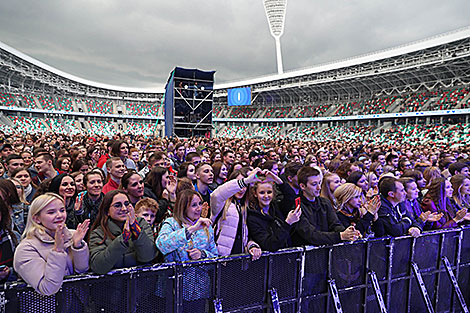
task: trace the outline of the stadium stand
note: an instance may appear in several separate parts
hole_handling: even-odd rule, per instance
[[[60,110],[72,112],[74,109],[73,110],[72,100],[71,98],[63,97],[58,97],[56,98],[57,102],[57,109]]]
[[[22,103],[19,105],[26,108],[35,109],[39,109],[39,108],[33,96],[31,95],[26,94],[22,94],[18,96],[18,101]]]
[[[88,133],[92,135],[96,134],[106,136],[112,136],[117,133],[115,125],[115,123],[111,121],[100,121],[96,120],[96,121],[91,120],[87,122],[91,128],[87,129]]]
[[[85,106],[87,111],[91,113],[109,114],[113,114],[113,104],[112,102],[108,100],[86,99],[77,99],[75,100]]]
[[[133,103],[127,103],[125,104],[126,108],[128,114],[132,115],[145,116],[154,116],[158,115],[158,111],[160,106],[160,104],[152,103],[139,102],[139,103],[135,102]]]
[[[49,96],[38,96],[39,103],[40,103],[43,109],[48,110],[53,110],[56,108],[55,106],[53,97]]]
[[[17,105],[15,97],[11,94],[2,92],[1,94],[0,92],[0,105],[5,106],[10,106],[12,107]]]
[[[50,131],[40,118],[31,117],[15,116],[11,116],[10,119],[13,122],[15,131],[17,131],[21,133],[31,133],[50,132]]]

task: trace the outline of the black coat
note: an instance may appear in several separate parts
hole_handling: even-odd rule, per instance
[[[248,209],[247,219],[247,223],[250,239],[258,243],[262,250],[274,252],[280,249],[290,247],[291,245],[291,240],[290,236],[291,226],[281,218],[282,214],[278,210],[276,205],[272,203],[268,215],[264,214],[258,209],[254,209],[252,208]]]
[[[398,205],[394,208],[392,205],[387,199],[381,196],[381,205],[378,212],[378,218],[373,224],[373,230],[375,234],[375,237],[391,236],[396,237],[400,236],[407,235],[410,227],[415,227],[421,229],[422,225],[414,220],[414,219],[410,212]]]
[[[294,246],[311,245],[326,245],[335,244],[341,242],[340,232],[346,230],[339,220],[329,200],[318,196],[312,203],[301,194],[301,209],[302,211],[299,222],[294,224],[294,231],[292,234],[292,241]]]
[[[355,225],[355,229],[360,231],[363,236],[368,232],[372,224],[374,217],[374,215],[369,212],[368,211],[365,215],[358,219],[354,217],[345,215],[342,211],[338,211],[337,214],[338,218],[343,226],[347,229],[353,222]]]

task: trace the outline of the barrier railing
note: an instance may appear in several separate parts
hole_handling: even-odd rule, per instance
[[[233,256],[219,259],[166,264],[117,270],[105,275],[87,274],[67,277],[60,291],[52,296],[41,296],[21,281],[5,284],[0,294],[0,312],[210,312],[422,312],[469,312],[466,305],[470,300],[470,250],[470,227],[428,232],[417,238],[406,237],[373,239],[324,247],[305,247],[288,249],[273,253],[265,253],[258,261],[251,261],[248,255]]]

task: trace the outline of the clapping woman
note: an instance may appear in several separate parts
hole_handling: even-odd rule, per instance
[[[352,225],[358,230],[360,231],[362,236],[367,234],[373,221],[377,219],[377,212],[380,206],[380,200],[378,196],[375,197],[366,203],[363,203],[363,190],[359,187],[351,183],[345,183],[337,188],[334,193],[334,195],[337,200],[337,205],[336,209],[338,218],[344,227],[347,228]]]
[[[14,259],[14,268],[19,275],[39,293],[45,295],[55,294],[61,287],[64,276],[76,273],[82,273],[88,270],[89,251],[86,243],[83,239],[89,227],[89,219],[79,225],[75,231],[67,229],[65,225],[66,213],[64,201],[59,195],[52,193],[47,193],[36,198],[31,205],[26,227],[21,241],[15,252]]]
[[[109,272],[112,268],[121,268],[130,267],[151,262],[154,258],[156,254],[156,248],[153,241],[153,232],[149,224],[142,218],[136,216],[132,205],[126,193],[121,190],[114,190],[107,193],[104,197],[99,210],[98,215],[91,229],[89,242],[90,248],[90,266],[93,271],[97,273],[102,274]]]

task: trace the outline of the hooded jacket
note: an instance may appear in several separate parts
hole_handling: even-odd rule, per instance
[[[64,244],[65,252],[58,252],[53,249],[56,240],[47,233],[36,230],[32,238],[26,238],[22,240],[16,249],[13,263],[15,271],[29,284],[38,292],[43,295],[53,295],[61,288],[64,276],[86,272],[89,264],[89,251],[86,242],[82,241],[82,246],[78,250],[73,247],[72,237],[73,231],[64,228],[65,237]]]

